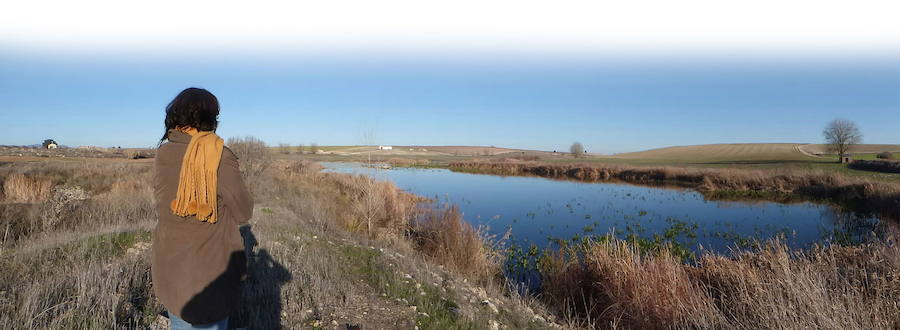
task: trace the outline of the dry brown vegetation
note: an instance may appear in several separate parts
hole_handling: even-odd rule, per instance
[[[152,194],[147,186],[150,176],[149,164],[136,164],[86,161],[82,162],[50,162],[11,164],[0,167],[0,180],[4,180],[4,187],[18,186],[39,191],[17,192],[0,203],[0,230],[3,236],[0,245],[0,328],[90,328],[139,327],[156,318],[155,312],[159,307],[150,291],[148,248],[149,226],[155,215],[152,205]],[[24,196],[44,196],[40,198],[20,198]]]
[[[426,319],[437,324],[471,324],[467,327],[485,328],[492,318],[508,324],[528,324],[529,318],[515,319],[509,310],[522,304],[514,303],[500,316],[468,303],[452,314],[443,301],[473,290],[470,284],[454,287],[436,283],[453,283],[452,271],[479,283],[496,274],[499,267],[483,253],[486,248],[480,234],[455,212],[415,225],[411,223],[425,211],[416,207],[421,198],[400,192],[394,185],[367,177],[319,172],[318,164],[300,161],[272,163],[261,173],[254,197],[257,202],[251,233],[248,226],[245,236],[252,257],[244,308],[235,320],[252,328],[332,326],[331,321],[408,328]],[[26,203],[4,200],[0,205],[0,321],[0,328],[145,328],[159,322],[157,314],[164,309],[152,294],[149,272],[150,234],[156,218],[151,186],[152,168],[148,162],[105,162],[85,161],[10,163],[0,166],[0,181],[50,182],[49,195]],[[381,205],[371,216],[371,231],[359,224],[369,210],[357,207],[367,197]],[[377,288],[360,282],[360,277],[395,284],[384,299]],[[370,243],[404,253],[404,258],[368,249]],[[413,244],[412,237],[435,237],[434,244]],[[428,318],[410,311],[408,304],[418,304],[421,311],[431,314]],[[414,276],[402,279],[399,268]],[[428,232],[440,228],[458,231]],[[424,286],[413,286],[412,279]]]
[[[406,241],[422,252],[434,262],[451,268],[459,273],[478,280],[490,279],[499,272],[499,261],[489,253],[491,243],[486,233],[466,222],[456,208],[436,208],[422,207],[418,204],[428,201],[422,197],[402,192],[390,182],[377,180],[367,176],[316,172],[320,165],[306,161],[286,161],[277,163],[276,168],[285,173],[270,190],[263,193],[282,198],[295,195],[300,188],[308,195],[295,201],[305,200],[317,204],[313,206],[295,206],[295,210],[309,209],[324,210],[321,214],[313,214],[312,218],[318,219],[322,226],[330,226],[365,235],[369,238],[393,242]]]
[[[414,222],[411,228],[411,233],[416,248],[426,255],[455,271],[466,276],[484,281],[489,280],[496,276],[503,258],[502,252],[497,249],[495,245],[503,243],[505,238],[497,239],[487,233],[487,227],[475,228],[463,219],[462,215],[456,206],[446,207],[426,210],[424,216]],[[494,242],[488,246],[487,242]]]
[[[900,184],[874,181],[866,178],[852,177],[820,170],[780,169],[771,170],[690,168],[661,166],[649,166],[645,167],[615,164],[550,164],[538,162],[496,161],[476,161],[451,162],[450,169],[457,171],[506,175],[532,175],[551,178],[562,178],[593,182],[615,180],[639,184],[669,184],[694,188],[701,192],[719,194],[726,193],[760,195],[793,195],[829,199],[868,211],[876,212],[893,217],[900,217]]]
[[[895,244],[873,244],[850,247],[833,246],[816,248],[806,252],[790,252],[785,245],[773,240],[757,252],[744,252],[732,258],[709,254],[703,255],[695,265],[685,264],[666,249],[653,253],[642,253],[626,242],[611,238],[583,246],[575,257],[574,251],[560,252],[544,261],[543,298],[560,313],[582,326],[640,328],[735,328],[748,329],[771,328],[802,329],[887,329],[900,327],[900,248]]]
[[[5,200],[9,202],[20,203],[26,203],[39,202],[49,198],[51,185],[49,180],[36,177],[28,177],[20,173],[15,173],[7,177],[3,183],[2,195]]]
[[[498,276],[503,256],[495,243],[504,241],[470,225],[454,207],[422,207],[423,198],[401,192],[394,185],[363,176],[319,172],[320,165],[305,161],[275,161],[264,165],[253,193],[257,204],[252,225],[245,230],[251,264],[243,311],[234,319],[253,328],[341,327],[346,323],[388,328],[489,328],[496,319],[513,328],[545,326],[531,318],[531,310],[551,309],[573,327],[686,328],[897,328],[900,324],[900,248],[891,241],[852,247],[831,246],[797,254],[776,242],[757,252],[746,252],[733,257],[700,255],[697,264],[684,264],[665,249],[652,253],[636,251],[629,243],[611,239],[585,246],[577,253],[567,250],[542,260],[543,292],[533,297],[517,297]],[[47,162],[0,164],[0,180],[5,188],[10,179],[51,183],[47,194],[25,203],[5,197],[0,206],[0,324],[0,328],[145,328],[157,322],[162,307],[153,296],[149,273],[149,238],[156,218],[151,187],[152,166],[145,162]],[[788,192],[791,184],[813,178],[773,179],[766,173],[750,171],[732,176],[689,170],[682,172],[622,168],[616,175],[653,182],[685,177],[710,187],[766,187],[780,181]],[[578,170],[574,167],[541,170],[584,178],[602,178],[600,170]],[[500,308],[499,314],[481,305],[488,299]],[[823,181],[827,184],[858,185],[854,182]],[[415,305],[429,317],[410,310]]]

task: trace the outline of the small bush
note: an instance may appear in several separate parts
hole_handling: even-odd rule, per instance
[[[892,153],[888,152],[884,152],[877,154],[876,158],[877,157],[879,159],[886,159],[886,160],[890,159],[894,159],[894,155]]]
[[[264,141],[255,137],[249,136],[244,137],[229,138],[227,142],[229,149],[231,149],[239,160],[241,173],[245,183],[253,191],[256,187],[262,175],[272,164],[273,158]]]

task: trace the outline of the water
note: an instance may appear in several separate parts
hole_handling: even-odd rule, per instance
[[[524,247],[535,245],[539,248],[551,248],[561,240],[576,240],[589,236],[600,236],[612,233],[620,237],[660,238],[683,246],[690,252],[711,251],[725,254],[754,240],[763,240],[778,236],[791,248],[805,248],[815,244],[859,242],[880,229],[878,217],[843,212],[832,206],[806,202],[787,204],[764,201],[710,201],[694,190],[651,187],[612,183],[587,183],[531,177],[506,177],[452,172],[445,169],[419,169],[411,168],[373,169],[354,163],[323,163],[327,171],[373,175],[379,179],[392,181],[400,188],[413,193],[458,205],[466,220],[477,225],[488,225],[491,233],[501,235],[511,229],[511,243]]]

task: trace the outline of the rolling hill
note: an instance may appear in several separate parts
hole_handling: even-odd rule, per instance
[[[614,155],[612,158],[628,160],[659,160],[690,163],[766,163],[789,162],[812,162],[819,161],[823,159],[801,152],[800,148],[804,144],[778,143],[758,144],[719,144],[669,147],[637,152]]]

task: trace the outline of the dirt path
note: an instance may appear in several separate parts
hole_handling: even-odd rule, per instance
[[[795,149],[802,154],[810,157],[821,158],[823,158],[822,157],[815,154],[804,149],[806,148],[803,147],[811,146],[811,144],[807,144],[805,145],[799,145],[795,146]]]

